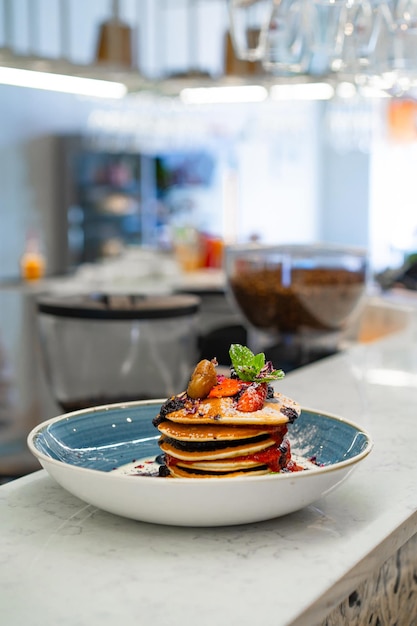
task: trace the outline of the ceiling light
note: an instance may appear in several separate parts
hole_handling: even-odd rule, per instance
[[[364,97],[369,99],[376,98],[389,98],[391,97],[390,93],[381,89],[375,87],[369,86],[364,86],[360,88],[360,94]]]
[[[260,102],[266,100],[268,96],[268,92],[266,88],[260,85],[241,85],[237,86],[202,87],[196,88],[185,88],[180,91],[180,99],[187,104],[201,104],[224,103],[239,103]]]
[[[270,89],[270,97],[274,100],[327,100],[332,98],[334,94],[334,88],[328,83],[319,82],[317,83],[301,83],[272,85]]]
[[[42,72],[8,67],[0,67],[0,84],[4,84],[16,86],[46,90],[103,98],[114,98],[119,99],[125,96],[127,89],[124,84],[117,82],[51,73]]]
[[[356,97],[358,92],[356,85],[350,82],[344,81],[339,83],[338,83],[336,91],[337,92],[337,96],[343,99],[348,99]]]

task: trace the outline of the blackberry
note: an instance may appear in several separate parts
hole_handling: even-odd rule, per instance
[[[266,399],[269,400],[274,398],[274,388],[271,386],[273,385],[268,384],[267,388],[267,392]]]
[[[166,477],[170,475],[170,472],[167,466],[165,465],[161,465],[159,468],[159,476],[162,477]]]
[[[281,408],[280,412],[286,416],[289,420],[290,423],[293,423],[298,416],[298,413],[293,408],[285,406]]]

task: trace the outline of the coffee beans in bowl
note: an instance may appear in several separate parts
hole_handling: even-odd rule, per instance
[[[293,335],[303,331],[332,332],[345,330],[358,311],[365,295],[367,278],[367,259],[364,250],[340,246],[318,245],[279,245],[271,246],[254,244],[246,246],[240,245],[228,247],[226,251],[226,272],[229,292],[235,304],[253,327],[266,332]]]

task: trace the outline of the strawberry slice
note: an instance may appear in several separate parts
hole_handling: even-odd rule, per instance
[[[264,403],[267,396],[267,383],[252,383],[246,387],[239,399],[237,403],[237,410],[244,412],[251,412],[259,410],[263,408]]]
[[[235,395],[245,386],[246,386],[244,382],[238,379],[234,379],[225,377],[220,379],[216,385],[210,390],[208,397],[211,398],[230,397]]]

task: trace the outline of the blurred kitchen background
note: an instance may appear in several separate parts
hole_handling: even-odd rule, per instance
[[[291,243],[325,242],[367,247],[374,277],[391,277],[417,250],[417,109],[413,89],[365,89],[338,72],[329,73],[319,50],[301,80],[266,73],[260,62],[237,60],[230,43],[227,1],[215,0],[0,0],[0,453],[3,476],[25,473],[33,468],[24,451],[23,436],[35,423],[58,414],[40,363],[34,300],[39,293],[103,290],[165,292],[169,289],[208,292],[222,291],[221,246],[238,242]],[[20,85],[24,77],[11,78],[10,68],[102,79],[115,83],[113,93],[67,93],[38,84],[36,88]],[[221,102],[201,87],[266,86],[259,96],[233,95],[233,101]],[[40,281],[26,280],[22,257],[27,250],[41,254]],[[224,323],[239,326],[239,317],[225,305]],[[205,259],[192,257],[193,245],[200,252],[204,243]],[[112,28],[120,38],[116,46],[110,45]],[[310,90],[316,82],[330,89]],[[372,10],[383,2],[369,4]]]

